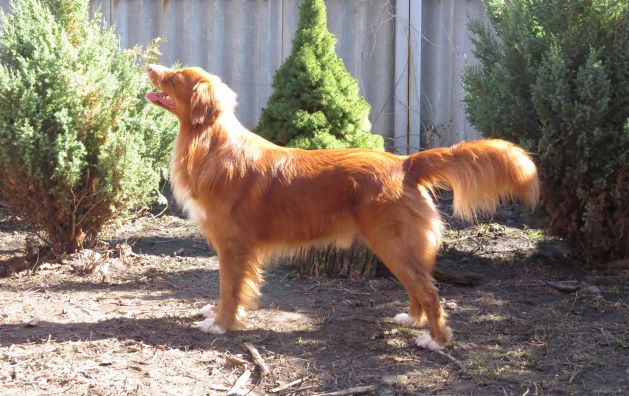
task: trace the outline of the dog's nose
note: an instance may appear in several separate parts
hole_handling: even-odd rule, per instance
[[[149,64],[147,67],[147,73],[152,74],[161,74],[167,71],[168,69],[167,67],[155,64]]]

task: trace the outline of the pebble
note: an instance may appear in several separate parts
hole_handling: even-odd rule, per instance
[[[37,326],[40,322],[40,320],[38,318],[34,318],[25,323],[26,328],[27,327],[33,327]]]
[[[456,302],[447,302],[445,305],[446,308],[451,309],[456,309],[458,306]]]
[[[44,263],[39,266],[39,270],[41,271],[48,270],[53,270],[60,267],[60,265],[59,264],[45,263]]]
[[[382,377],[382,382],[387,385],[402,384],[403,384],[408,380],[407,376],[403,375],[387,375]]]

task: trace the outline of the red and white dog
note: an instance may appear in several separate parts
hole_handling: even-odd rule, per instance
[[[491,213],[502,199],[517,199],[533,207],[537,203],[539,183],[535,165],[523,149],[503,140],[483,140],[461,143],[449,148],[437,148],[406,156],[364,149],[308,150],[278,147],[243,127],[235,116],[236,94],[217,77],[197,68],[172,69],[151,64],[146,71],[150,81],[160,91],[147,93],[148,100],[172,113],[178,118],[180,127],[173,154],[171,183],[177,200],[200,227],[218,254],[220,265],[220,301],[216,307],[208,306],[203,312],[207,319],[198,324],[203,332],[218,333],[243,327],[240,307],[252,306],[259,295],[263,263],[271,256],[290,254],[305,246],[334,244],[339,247],[347,246],[358,237],[379,257],[406,288],[409,298],[409,311],[395,316],[397,323],[418,327],[424,319],[428,319],[429,331],[416,340],[417,345],[432,349],[444,348],[451,337],[431,274],[440,242],[442,221],[430,193],[435,187],[453,189],[455,214],[471,220],[476,212]]]

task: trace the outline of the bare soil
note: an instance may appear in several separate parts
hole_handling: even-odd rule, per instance
[[[419,349],[413,342],[422,330],[399,327],[391,317],[407,309],[406,293],[394,278],[362,279],[306,279],[284,264],[269,267],[259,309],[248,313],[246,330],[220,335],[206,335],[193,328],[202,305],[217,302],[219,275],[217,257],[190,223],[176,215],[146,216],[117,231],[96,255],[75,255],[60,263],[42,263],[37,271],[12,272],[23,253],[25,233],[18,223],[0,215],[0,273],[7,275],[0,279],[0,394],[224,394],[247,369],[253,372],[239,393],[264,394],[281,385],[302,380],[279,393],[314,394],[367,385],[371,394],[540,395],[544,394],[605,395],[628,394],[629,350],[628,268],[586,271],[561,243],[546,236],[517,205],[504,206],[497,216],[475,225],[452,223],[446,232],[438,269],[452,273],[472,272],[482,276],[479,283],[471,287],[439,282],[440,293],[454,331],[454,342],[442,353]],[[254,344],[272,374],[262,377],[244,343]]]

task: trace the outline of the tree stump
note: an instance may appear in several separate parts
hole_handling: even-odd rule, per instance
[[[341,249],[333,247],[321,248],[311,248],[288,259],[286,263],[293,266],[303,275],[317,277],[341,277],[359,279],[371,278],[381,276],[391,276],[390,272],[381,260],[376,256],[360,241],[356,241],[347,249]],[[475,286],[483,280],[482,275],[471,272],[451,271],[443,269],[443,263],[433,270],[432,275],[436,281],[463,286]]]
[[[333,277],[366,278],[384,274],[388,271],[382,262],[368,249],[360,241],[356,241],[347,249],[339,249],[334,247],[320,248],[311,248],[287,260],[302,274],[317,277]]]

